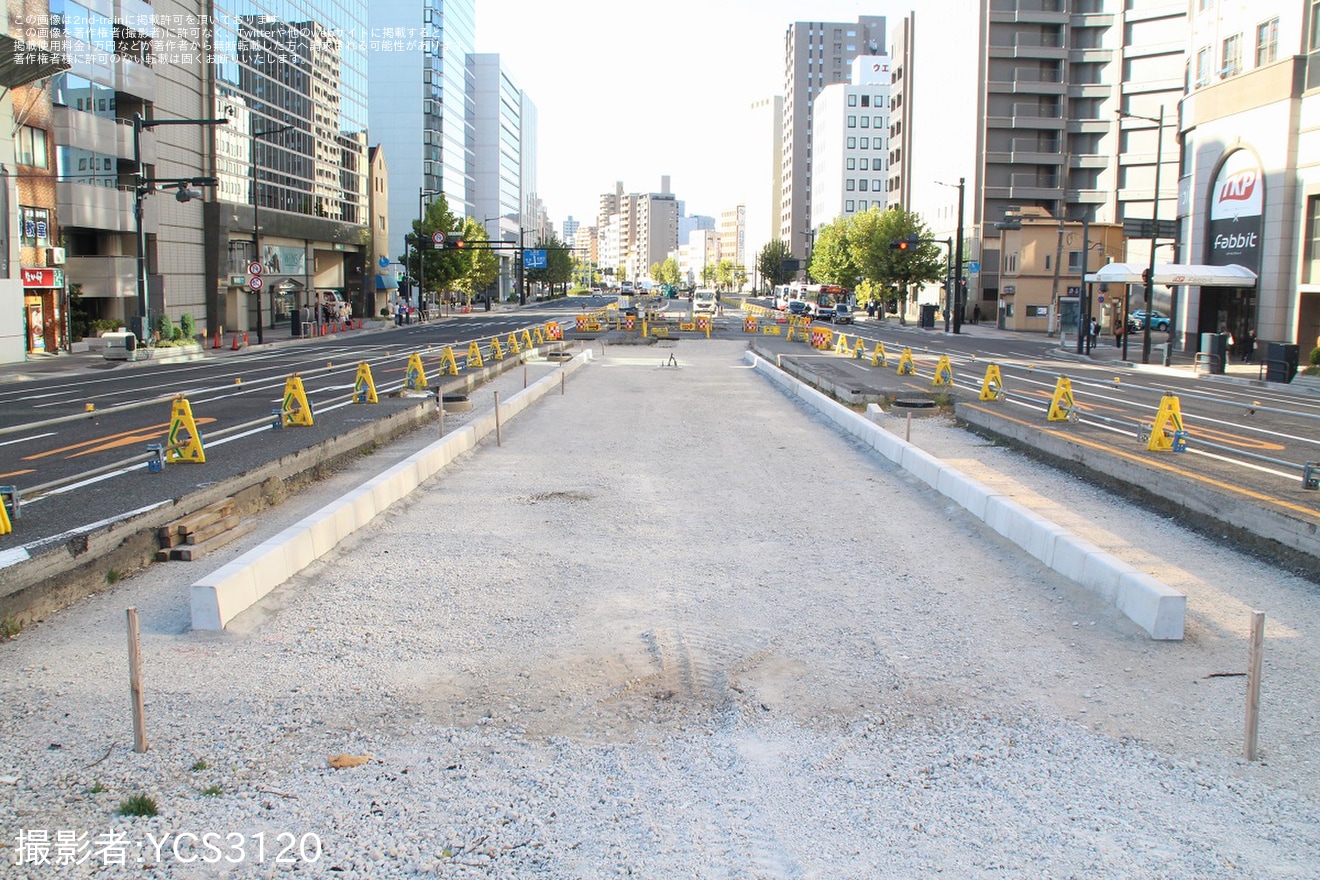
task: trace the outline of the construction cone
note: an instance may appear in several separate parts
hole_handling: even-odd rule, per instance
[[[240,349],[239,338],[238,334],[234,333],[232,337],[231,351],[237,351]]]
[[[218,349],[222,348],[221,339],[221,333],[217,330],[214,336],[213,349]]]
[[[243,334],[243,347],[248,347],[249,345],[248,333],[245,331]]]

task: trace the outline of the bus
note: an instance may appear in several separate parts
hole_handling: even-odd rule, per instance
[[[840,303],[851,304],[851,293],[839,285],[819,284],[806,284],[795,282],[790,284],[775,286],[775,307],[780,310],[786,310],[790,302],[798,300],[808,303],[809,314],[825,320],[831,320],[836,305]]]

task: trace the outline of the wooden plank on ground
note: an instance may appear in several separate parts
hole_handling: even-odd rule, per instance
[[[225,498],[173,523],[168,527],[176,533],[185,535],[199,528],[236,513],[236,504],[232,498]]]
[[[235,514],[201,527],[190,532],[186,537],[186,543],[192,545],[198,544],[237,526],[241,522],[240,518]]]
[[[256,527],[256,519],[241,520],[241,523],[205,541],[193,544],[175,548],[169,551],[171,559],[182,561],[196,561],[206,554],[254,531]]]

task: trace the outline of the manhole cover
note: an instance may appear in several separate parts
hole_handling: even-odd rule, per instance
[[[934,401],[928,398],[900,398],[893,401],[893,407],[917,409],[935,408],[936,405]]]

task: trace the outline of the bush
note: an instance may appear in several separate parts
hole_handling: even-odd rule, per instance
[[[161,313],[157,318],[154,324],[153,329],[159,341],[172,341],[174,338],[174,326],[168,314]]]
[[[1311,350],[1309,357],[1309,363],[1314,366],[1320,366],[1320,345]]]
[[[196,323],[193,317],[190,313],[185,313],[181,315],[179,324],[182,336],[189,342],[196,340],[198,335]]]

